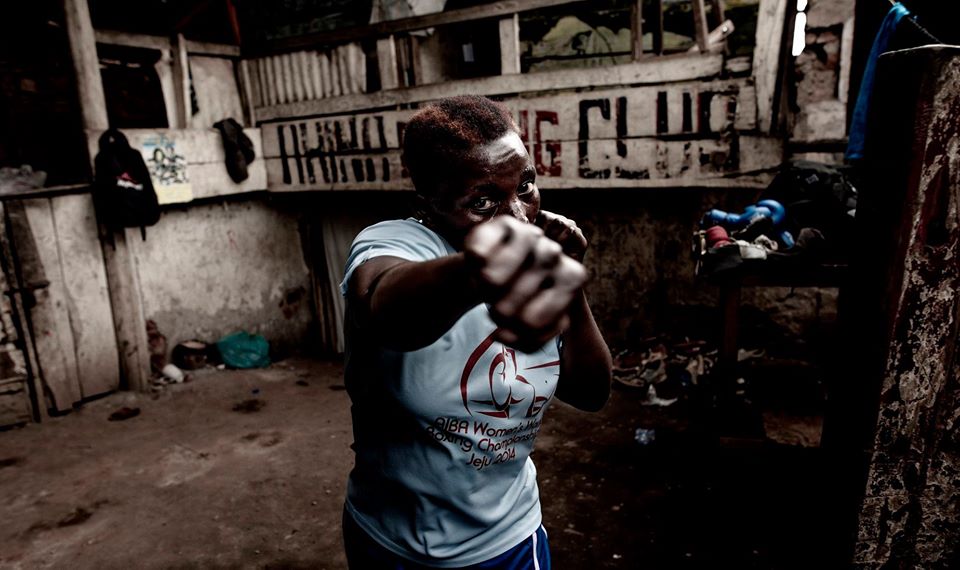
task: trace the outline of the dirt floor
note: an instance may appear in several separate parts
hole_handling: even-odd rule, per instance
[[[200,371],[190,383],[169,387],[155,397],[125,393],[92,402],[64,417],[0,434],[0,568],[345,568],[339,528],[346,475],[352,464],[349,406],[338,363],[291,359],[258,371]],[[555,402],[549,411],[534,452],[555,568],[840,568],[831,550],[829,531],[823,524],[828,483],[816,445],[818,418],[769,410],[763,417],[770,439],[723,439],[713,430],[699,428],[695,406],[682,402],[668,408],[642,407],[638,393],[617,389],[604,412],[586,415]],[[637,428],[655,428],[656,441],[643,447],[633,439]],[[138,416],[122,421],[107,421],[111,413],[124,406],[142,410]]]

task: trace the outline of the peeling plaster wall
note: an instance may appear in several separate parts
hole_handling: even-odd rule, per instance
[[[696,278],[690,240],[703,211],[716,207],[736,210],[754,202],[754,191],[672,189],[638,193],[616,190],[604,192],[546,191],[543,197],[543,208],[570,216],[580,225],[591,244],[585,262],[591,276],[586,292],[599,326],[612,347],[628,347],[651,335],[676,333],[715,341],[719,330],[718,288]],[[806,339],[835,325],[837,308],[836,289],[779,288],[747,288],[743,289],[741,338],[743,344],[765,343],[779,339]]]
[[[197,98],[198,112],[190,117],[190,128],[211,128],[215,122],[231,117],[244,124],[243,110],[236,81],[233,61],[227,58],[207,57],[193,55],[188,60]]]
[[[847,105],[853,44],[853,23],[855,2],[851,0],[811,0],[807,10],[806,49],[793,62],[790,101],[792,114],[790,141],[804,143],[842,140],[847,134]],[[796,157],[832,163],[843,163],[842,154],[823,153]]]
[[[172,348],[178,342],[195,338],[212,342],[231,332],[242,330],[262,334],[270,341],[272,354],[289,353],[308,344],[314,322],[310,272],[305,262],[299,230],[299,215],[292,201],[256,199],[190,205],[181,209],[166,210],[158,224],[147,229],[147,241],[134,243],[145,317],[154,320]]]

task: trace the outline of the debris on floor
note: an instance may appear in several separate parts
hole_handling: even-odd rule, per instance
[[[148,346],[150,357],[151,370],[154,374],[161,375],[163,369],[166,364],[167,342],[166,336],[161,333],[155,321],[151,319],[146,321],[146,328],[148,340]]]
[[[266,402],[258,398],[252,398],[240,402],[234,405],[232,409],[233,411],[243,413],[252,413],[259,412],[266,404]]]
[[[639,445],[644,446],[652,444],[656,439],[656,432],[654,429],[636,428],[634,435],[634,439]]]
[[[261,335],[244,332],[236,332],[225,337],[218,341],[217,345],[224,364],[228,367],[238,369],[263,368],[270,365],[269,342]]]
[[[220,362],[219,353],[216,344],[209,344],[203,341],[196,339],[190,340],[178,343],[174,348],[171,354],[171,359],[174,364],[180,368],[186,370],[195,370],[203,368],[210,364],[216,364]]]
[[[139,407],[133,408],[124,406],[110,414],[107,421],[124,421],[140,415],[141,411]]]
[[[657,406],[668,406],[673,404],[699,383],[700,379],[711,370],[716,359],[717,349],[708,349],[706,341],[692,340],[685,338],[678,342],[671,342],[667,339],[659,337],[645,340],[642,344],[646,347],[639,350],[623,350],[614,357],[614,378],[620,386],[642,391],[646,397],[642,405]]]

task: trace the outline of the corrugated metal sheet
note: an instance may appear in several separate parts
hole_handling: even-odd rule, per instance
[[[302,51],[259,58],[251,61],[251,69],[254,104],[259,107],[315,100],[343,95],[366,93],[366,56],[358,43],[351,43],[322,51]]]

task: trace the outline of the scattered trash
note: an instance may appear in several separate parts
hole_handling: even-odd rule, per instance
[[[232,368],[243,369],[266,367],[270,365],[269,352],[269,344],[263,336],[244,332],[237,332],[223,338],[216,343],[224,364]]]
[[[32,189],[44,187],[47,176],[46,172],[42,171],[34,171],[30,165],[23,165],[19,168],[9,167],[0,168],[0,194],[10,194]]]
[[[646,349],[638,351],[624,350],[615,355],[613,371],[614,378],[620,385],[633,389],[642,390],[644,396],[643,405],[658,406],[669,406],[681,399],[686,392],[699,383],[700,379],[712,369],[718,352],[714,349],[708,350],[706,342],[687,339],[672,343],[665,339],[654,338],[645,340]]]
[[[154,374],[161,374],[166,364],[167,343],[167,339],[159,330],[155,321],[151,320],[146,320],[146,328],[148,339],[148,347],[150,358],[151,369]]]
[[[131,408],[125,406],[115,411],[108,417],[108,421],[124,421],[139,415],[141,411],[139,407],[135,408]]]
[[[0,469],[8,467],[12,467],[17,465],[23,462],[23,457],[10,457],[8,458],[0,459]]]
[[[252,413],[259,412],[266,404],[266,402],[258,398],[254,398],[245,400],[234,405],[232,409],[233,411],[243,413]]]
[[[162,368],[162,374],[164,379],[172,383],[183,383],[186,378],[182,370],[180,370],[175,364],[168,364]]]
[[[641,402],[642,405],[649,406],[657,406],[664,407],[669,406],[677,402],[680,398],[674,398],[666,399],[658,397],[656,387],[653,385],[649,385],[647,395],[645,400]]]
[[[635,431],[634,438],[637,443],[642,446],[646,446],[652,444],[656,439],[656,434],[654,429],[638,428]]]
[[[91,518],[94,513],[82,507],[77,507],[58,522],[56,527],[66,527],[81,524]]]
[[[171,359],[174,364],[180,368],[186,370],[197,370],[205,367],[211,359],[211,352],[215,352],[216,348],[200,340],[193,339],[179,343],[173,349],[171,355]]]

